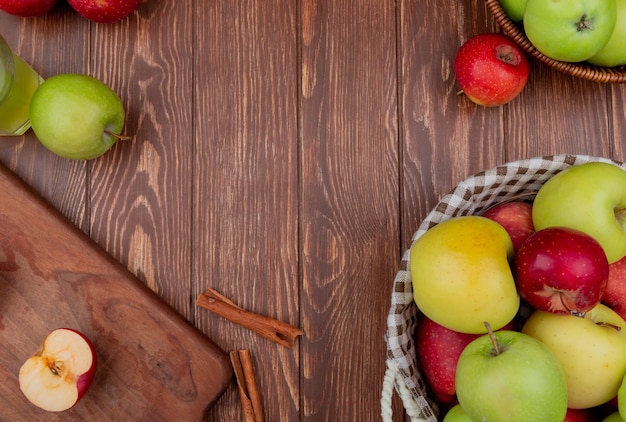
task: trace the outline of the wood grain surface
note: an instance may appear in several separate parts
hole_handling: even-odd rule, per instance
[[[0,160],[195,326],[225,350],[251,349],[267,421],[380,421],[380,394],[385,367],[385,330],[392,281],[401,257],[420,221],[441,196],[467,176],[504,162],[541,155],[567,153],[600,155],[623,161],[626,157],[622,136],[626,131],[626,86],[581,81],[531,61],[531,79],[522,94],[510,104],[494,108],[478,107],[459,94],[451,62],[460,44],[474,34],[499,30],[481,0],[435,2],[431,0],[145,1],[131,18],[112,25],[89,24],[62,1],[49,15],[25,20],[0,13],[0,30],[11,46],[45,77],[58,73],[79,72],[94,75],[116,89],[127,107],[127,133],[136,135],[133,141],[116,145],[105,157],[89,162],[73,162],[57,158],[40,146],[32,133],[0,142]],[[211,286],[245,309],[299,326],[305,333],[290,350],[196,307],[194,298]],[[210,411],[208,421],[241,420],[243,415],[234,383]],[[406,419],[399,399],[393,405],[397,421]]]

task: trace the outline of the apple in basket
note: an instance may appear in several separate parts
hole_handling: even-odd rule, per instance
[[[442,422],[472,422],[472,419],[468,416],[460,405],[461,404],[457,404],[451,408],[446,414]]]
[[[61,328],[53,331],[46,337],[40,350],[28,359],[21,367],[18,378],[21,391],[31,403],[45,410],[56,412],[67,410],[76,404],[84,395],[91,384],[95,374],[97,361],[95,349],[90,340],[83,334],[75,330],[67,328]]]
[[[600,303],[606,289],[609,273],[609,265],[602,247],[594,238],[580,231],[563,227],[549,227],[536,232],[523,243],[514,258],[514,274],[521,297],[536,309],[559,313],[585,313]]]
[[[626,256],[620,260],[609,265],[609,273],[607,285],[602,300],[602,302],[610,307],[619,314],[622,318],[626,319]]]
[[[497,222],[481,216],[459,216],[442,222],[429,229],[412,244],[410,251],[410,269],[415,303],[424,315],[447,328],[459,332],[473,334],[485,334],[484,321],[489,321],[495,330],[502,328],[514,318],[519,308],[520,300],[510,266],[510,261],[514,254],[512,242],[506,230]]]
[[[532,204],[520,201],[511,201],[498,204],[490,208],[482,214],[485,217],[494,220],[503,226],[510,236],[513,243],[514,251],[517,251],[521,245],[530,235],[534,233],[534,226],[532,220]]]
[[[457,394],[459,403],[470,418],[475,421],[496,421],[519,422],[537,421],[548,422],[563,422],[567,410],[568,396],[565,375],[558,360],[542,342],[526,334],[515,331],[490,332],[476,339],[465,348],[459,359],[456,376]]]
[[[506,103],[517,97],[527,83],[530,71],[528,62],[523,52],[512,39],[503,34],[497,33],[482,33],[474,36],[461,45],[455,56],[453,65],[457,82],[462,92],[474,103],[485,106],[498,106]]]
[[[568,407],[576,409],[592,408],[608,402],[616,396],[626,373],[626,321],[604,304],[599,304],[583,316],[566,315],[536,310],[532,313],[522,328],[522,332],[539,340],[551,351],[561,364],[567,382],[568,400]]]
[[[536,230],[554,226],[569,227],[586,233],[596,239],[604,249],[610,264],[626,256],[626,171],[618,166],[602,162],[591,162],[570,167],[553,176],[542,185],[535,198],[533,205],[533,222]]]

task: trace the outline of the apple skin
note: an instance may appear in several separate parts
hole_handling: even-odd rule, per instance
[[[626,0],[616,0],[617,8],[617,23],[608,42],[597,54],[586,60],[590,63],[599,66],[613,67],[621,65],[626,65],[626,48],[623,47],[626,45]]]
[[[535,231],[532,220],[532,204],[519,201],[512,201],[499,204],[487,210],[482,216],[494,220],[503,226],[511,238],[514,250],[517,251],[523,242]]]
[[[446,414],[442,422],[472,422],[472,420],[465,412],[461,406],[457,404],[450,409]]]
[[[609,273],[609,265],[602,247],[594,238],[580,231],[563,227],[550,227],[538,231],[528,238],[516,253],[513,266],[515,278],[520,296],[536,309],[563,314],[587,312],[601,302],[607,285]]]
[[[513,248],[511,240],[507,232],[500,224],[481,216],[460,216],[444,221],[431,228],[414,242],[410,250],[410,267],[415,303],[424,315],[447,328],[459,332],[473,334],[481,334],[486,332],[484,321],[490,321],[494,330],[502,328],[514,318],[519,308],[520,301],[509,263],[513,256]]]
[[[484,106],[498,106],[507,103],[519,95],[527,83],[530,71],[528,62],[522,50],[508,36],[498,33],[482,33],[474,36],[461,45],[455,56],[453,64],[457,82],[462,91],[472,102]]]
[[[483,334],[466,334],[451,330],[422,315],[416,331],[416,352],[421,366],[421,370],[438,402],[447,405],[456,404],[456,389],[455,385],[456,369],[459,357],[466,346]],[[512,321],[502,329],[514,330],[516,322]]]
[[[0,10],[12,15],[26,18],[44,15],[52,9],[58,0],[0,0]]]
[[[35,92],[31,101],[30,112],[32,129],[42,144],[51,151],[62,157],[77,160],[87,160],[97,158],[109,150],[116,142],[124,126],[125,112],[122,102],[116,93],[104,83],[88,75],[76,74],[59,74],[45,80]],[[117,137],[104,131],[119,135]]]
[[[566,415],[563,422],[597,422],[598,418],[592,413],[590,409],[574,409],[568,408]]]
[[[536,195],[533,205],[533,222],[536,230],[554,226],[562,226],[580,230],[595,238],[602,245],[610,264],[626,256],[626,171],[618,166],[602,162],[591,162],[570,167],[554,175],[543,184]]]
[[[526,0],[500,0],[499,3],[502,8],[511,21],[518,23],[522,22],[526,6]]]
[[[61,412],[69,409],[78,403],[88,390],[95,376],[97,365],[97,353],[92,343],[82,332],[69,328],[58,328],[47,335],[40,349],[21,366],[18,378],[21,390],[28,400],[35,405],[45,410],[53,412]],[[56,367],[60,362],[61,366]],[[56,368],[52,367],[53,363]]]
[[[620,415],[620,413],[618,412],[614,412],[602,420],[602,422],[622,422],[624,421]]]
[[[587,60],[599,52],[607,43],[616,25],[617,9],[615,0],[571,0],[567,1],[555,0],[527,0],[523,21],[524,29],[527,37],[534,47],[546,56],[556,60],[567,62],[578,62]]]
[[[559,314],[537,310],[532,313],[522,328],[522,332],[538,339],[554,354],[561,364],[567,381],[568,407],[575,409],[589,408],[601,405],[613,399],[617,394],[626,370],[626,322],[616,313],[604,304],[599,304],[582,317]]]
[[[87,19],[97,23],[112,23],[117,22],[127,17],[135,11],[141,2],[141,0],[68,0],[68,2],[73,9]]]
[[[525,334],[514,331],[501,331],[493,333],[501,350],[498,354],[489,335],[485,335],[475,340],[466,347],[459,358],[456,377],[457,395],[460,404],[471,419],[477,421],[492,421],[525,422],[530,421],[563,422],[567,409],[567,391],[565,378],[561,366],[553,354],[539,341]]]
[[[609,265],[609,273],[607,285],[602,301],[605,304],[610,307],[623,318],[626,319],[626,256],[620,260]]]

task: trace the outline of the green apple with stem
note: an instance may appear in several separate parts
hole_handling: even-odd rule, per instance
[[[488,333],[475,340],[466,347],[459,358],[456,375],[457,396],[459,403],[470,418],[475,421],[493,421],[522,422],[532,421],[553,422],[562,422],[566,414],[568,398],[565,376],[558,360],[543,343],[524,333],[504,330],[494,333],[489,327],[489,323],[485,323]]]
[[[553,59],[568,62],[578,62],[586,60],[598,53],[607,43],[616,25],[617,19],[617,13],[616,0],[527,0],[523,21],[525,33],[530,42],[543,54]]]
[[[626,255],[626,170],[613,164],[602,162],[591,162],[567,168],[553,176],[540,188],[534,200],[532,214],[534,227],[537,231],[549,227],[561,226],[581,231],[596,239],[605,251],[609,263],[616,262]]]
[[[513,256],[513,244],[506,230],[497,222],[481,216],[460,216],[444,221],[431,228],[414,242],[410,251],[410,267],[415,303],[424,315],[448,329],[469,334],[485,334],[484,321],[489,320],[496,330],[502,328],[514,318],[519,308],[520,301],[509,262]]]
[[[542,341],[560,362],[567,381],[568,407],[575,409],[591,408],[606,403],[617,395],[626,371],[626,322],[619,315],[604,304],[599,304],[582,316],[559,314],[537,310],[533,312],[522,328],[522,332]]]
[[[616,0],[617,8],[617,23],[607,44],[596,54],[587,60],[589,63],[600,66],[613,67],[621,65],[626,65],[626,37],[626,0]]]
[[[42,144],[51,151],[64,158],[79,160],[89,160],[103,155],[119,140],[131,138],[121,135],[125,119],[125,109],[119,96],[107,85],[95,78],[81,74],[60,74],[47,79],[35,92],[31,101],[30,114],[32,129]]]

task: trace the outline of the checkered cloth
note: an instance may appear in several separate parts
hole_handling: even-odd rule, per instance
[[[498,203],[514,199],[519,195],[532,197],[548,178],[568,167],[592,161],[599,161],[612,163],[626,169],[626,165],[609,159],[577,155],[558,155],[534,158],[509,163],[477,174],[463,181],[451,192],[443,197],[433,210],[427,215],[412,238],[412,243],[433,226],[454,216],[481,214],[488,208]],[[391,411],[390,396],[394,388],[400,395],[408,414],[413,421],[436,421],[439,414],[437,403],[427,396],[427,388],[425,378],[420,374],[417,362],[414,338],[417,323],[418,309],[414,303],[409,258],[410,247],[403,255],[398,272],[394,280],[391,305],[387,319],[387,331],[385,337],[387,345],[387,372],[381,401],[383,420],[390,420]]]

